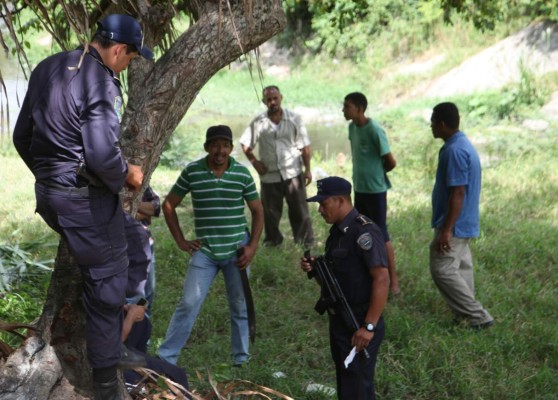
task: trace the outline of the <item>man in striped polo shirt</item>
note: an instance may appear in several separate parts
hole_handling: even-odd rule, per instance
[[[221,270],[224,275],[230,312],[233,365],[240,366],[249,359],[249,330],[246,304],[239,269],[247,269],[255,254],[263,228],[263,210],[254,181],[248,169],[236,161],[230,154],[233,148],[232,133],[228,126],[219,125],[208,128],[204,146],[207,156],[189,164],[183,171],[163,203],[163,211],[167,225],[179,248],[191,256],[185,281],[183,295],[171,319],[164,341],[158,350],[159,357],[176,365],[179,353],[187,341],[202,304],[217,273]],[[195,231],[195,238],[187,240],[181,230],[176,211],[177,207],[187,193],[191,194],[194,215]],[[247,224],[245,216],[245,201],[250,211],[252,223],[251,236],[247,232]],[[237,258],[237,250],[242,247],[242,254]]]

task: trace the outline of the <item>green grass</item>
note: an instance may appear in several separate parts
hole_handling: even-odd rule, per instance
[[[371,82],[367,76],[381,76],[363,66],[318,59],[312,64],[302,62],[289,79],[273,80],[282,87],[289,105],[317,107],[325,113],[338,112],[343,94],[356,89],[371,93],[371,114],[385,125],[398,166],[390,175],[394,187],[389,193],[389,223],[403,295],[390,301],[385,311],[387,334],[380,351],[376,376],[378,399],[558,399],[558,328],[556,324],[556,301],[558,294],[558,165],[557,122],[553,119],[546,133],[530,132],[520,126],[524,117],[544,117],[536,106],[522,105],[509,119],[499,120],[493,110],[499,95],[461,97],[453,99],[462,109],[462,125],[481,153],[484,167],[481,206],[481,237],[472,243],[477,297],[497,320],[491,329],[477,333],[454,326],[450,312],[431,280],[428,265],[428,245],[431,239],[430,220],[430,198],[440,141],[433,141],[427,121],[434,99],[420,99],[401,103],[396,107],[377,107],[380,98],[396,98],[396,91],[411,81],[389,89],[389,80]],[[336,387],[328,346],[327,320],[313,311],[319,289],[297,267],[302,250],[287,240],[280,249],[259,248],[250,273],[257,314],[257,341],[251,348],[252,358],[248,368],[231,369],[229,320],[222,276],[218,276],[203,307],[187,347],[183,351],[178,363],[187,369],[192,387],[201,392],[209,390],[207,380],[198,380],[196,372],[208,369],[217,380],[242,378],[273,388],[297,399],[328,399],[324,394],[306,394],[304,388],[310,381]],[[33,178],[10,148],[4,148],[0,155],[0,197],[0,238],[9,243],[42,240],[46,244],[56,243],[56,237],[34,213]],[[184,121],[196,121],[195,135],[201,136],[217,114],[221,121],[247,121],[261,108],[246,70],[221,72],[205,88]],[[157,267],[157,292],[153,312],[154,328],[150,349],[153,353],[162,340],[181,291],[189,257],[176,248],[162,217],[153,221]],[[0,299],[0,319],[28,322],[39,314],[44,299],[37,294],[25,297],[16,313],[12,297],[8,308]],[[315,154],[312,165],[330,173],[351,177],[350,159],[343,165],[321,152]],[[157,168],[150,183],[163,197],[180,173],[179,168]],[[329,228],[311,207],[317,241],[314,253],[320,254]],[[475,36],[464,42],[462,31],[438,46],[450,47],[461,40],[470,48],[457,50],[465,55],[485,43]],[[192,208],[187,199],[178,212],[185,234],[193,235]],[[52,258],[57,248],[47,245],[36,251],[37,259]],[[557,74],[545,77],[544,86],[555,91],[558,86]],[[486,103],[487,113],[479,113],[474,99]],[[281,226],[284,233],[291,233],[285,216]],[[273,378],[276,371],[285,373],[287,378]],[[22,296],[30,289],[22,287],[18,295]],[[32,286],[41,293],[41,284]],[[337,130],[345,133],[344,123]]]
[[[530,146],[539,150],[524,154],[503,154],[499,162],[485,168],[482,203],[482,236],[473,243],[478,298],[496,318],[495,326],[484,332],[475,332],[453,326],[451,314],[431,281],[428,266],[428,244],[431,238],[429,196],[433,179],[428,157],[415,157],[412,150],[427,145],[434,154],[442,142],[433,142],[426,131],[413,141],[395,140],[400,165],[393,173],[394,188],[389,195],[390,212],[389,219],[403,291],[402,297],[390,300],[385,313],[388,329],[377,369],[377,388],[380,398],[399,399],[553,399],[558,391],[558,329],[554,320],[558,275],[554,267],[557,261],[558,195],[557,161],[554,156],[557,149],[544,139],[534,140],[527,132],[514,138],[514,142],[531,141]],[[252,349],[253,358],[248,368],[239,371],[230,369],[228,314],[222,278],[217,279],[200,315],[192,336],[180,359],[196,385],[194,370],[208,367],[223,379],[241,377],[286,393],[295,398],[328,398],[324,395],[307,396],[302,389],[311,381],[335,387],[328,349],[327,321],[312,310],[317,294],[317,286],[298,270],[298,259],[303,251],[289,242],[280,249],[260,249],[253,264],[251,279],[258,318],[258,338]],[[155,221],[158,281],[165,294],[157,297],[154,310],[155,322],[153,349],[163,337],[174,306],[180,295],[187,258],[176,249],[161,221]],[[323,244],[328,228],[312,208],[317,240]],[[154,177],[155,183],[164,176],[167,187],[176,171],[159,171]],[[185,228],[191,227],[191,211],[186,206],[180,215]],[[288,377],[279,380],[271,375],[279,370]],[[334,174],[336,167],[330,162],[322,166]],[[497,135],[483,132],[483,137],[498,140]],[[283,220],[283,231],[290,232]]]
[[[403,293],[402,297],[390,300],[385,313],[388,329],[380,354],[376,377],[379,398],[390,399],[554,399],[558,390],[557,372],[558,333],[555,308],[558,291],[557,253],[558,243],[558,176],[557,145],[527,133],[513,135],[513,143],[529,142],[530,151],[503,151],[498,161],[484,168],[482,200],[482,236],[473,243],[478,298],[496,318],[496,325],[487,331],[475,332],[454,327],[450,312],[432,283],[428,269],[428,244],[431,238],[429,196],[433,179],[430,159],[442,143],[431,140],[428,131],[424,129],[414,136],[391,134],[399,165],[392,175],[394,187],[389,196],[389,221]],[[298,263],[302,250],[288,241],[279,249],[260,248],[252,267],[251,281],[256,303],[258,338],[251,350],[252,359],[248,367],[240,370],[230,368],[230,339],[227,307],[222,276],[218,277],[203,307],[190,340],[178,362],[188,370],[192,385],[201,392],[208,389],[206,380],[198,381],[195,372],[208,368],[217,380],[243,378],[273,388],[298,399],[327,399],[326,395],[304,393],[304,386],[311,382],[336,386],[328,349],[327,321],[312,310],[318,294],[316,285],[299,270]],[[150,347],[153,352],[163,338],[175,305],[181,294],[188,257],[177,249],[161,217],[152,224],[157,258],[157,295],[154,305],[154,330]],[[13,166],[6,174],[2,168],[2,194],[5,199],[18,198],[17,202],[4,201],[0,207],[2,237],[7,237],[19,226],[18,240],[36,238],[49,232],[42,222],[32,215],[32,184],[22,163],[12,154],[5,154],[1,160],[3,166]],[[162,194],[166,193],[178,175],[178,170],[160,168],[153,175],[152,185]],[[314,252],[319,253],[329,228],[311,208],[318,244]],[[192,234],[192,211],[187,200],[178,213],[186,234]],[[319,164],[330,173],[347,173],[329,159]],[[35,312],[39,312],[42,298],[25,299],[26,314],[32,317],[28,302],[35,301]],[[272,378],[276,371],[284,372],[287,378]],[[12,316],[11,311],[0,318],[12,321]],[[281,227],[288,234],[289,228],[285,219]]]

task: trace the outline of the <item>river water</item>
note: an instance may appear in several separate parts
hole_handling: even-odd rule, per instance
[[[336,156],[340,153],[347,155],[350,151],[350,145],[348,139],[348,134],[347,123],[343,118],[339,110],[340,117],[335,119],[318,120],[313,116],[304,115],[305,110],[301,108],[301,114],[311,141],[311,148],[315,158],[319,154],[320,159],[328,159]],[[236,150],[240,152],[240,147],[238,144],[239,139],[243,132],[251,121],[257,115],[257,111],[253,116],[224,116],[220,114],[216,114],[212,115],[210,111],[204,114],[207,127],[218,124],[225,124],[231,127],[233,133]],[[189,120],[188,114],[181,124],[188,124]],[[199,120],[195,122],[199,126]],[[298,111],[295,107],[294,112]],[[198,134],[203,134],[203,131]]]
[[[338,110],[321,111],[303,107],[295,107],[291,109],[301,115],[309,134],[313,155],[323,159],[328,159],[342,153],[346,156],[350,151],[347,135],[347,124],[342,115],[340,105]],[[0,56],[0,68],[4,82],[6,91],[0,86],[0,104],[4,110],[7,104],[9,108],[9,120],[10,136],[16,121],[27,87],[27,83],[21,71],[14,65],[15,61],[12,57],[7,61],[3,53]],[[229,115],[223,115],[207,107],[199,106],[196,99],[190,110],[198,110],[203,107],[203,118],[199,112],[187,113],[181,124],[189,124],[192,118],[196,120],[195,125],[204,127],[202,132],[196,132],[191,134],[203,135],[207,127],[217,124],[225,124],[230,126],[233,132],[236,143],[246,127],[257,114],[264,111],[263,106],[252,115],[247,116]],[[7,127],[7,117],[3,126]],[[192,113],[195,117],[189,117]],[[6,132],[4,128],[4,139]]]
[[[27,84],[21,72],[20,72],[5,61],[5,56],[0,54],[0,69],[5,87],[0,85],[0,105],[2,112],[6,112],[6,106],[9,106],[9,127],[11,132],[15,124],[20,108],[22,102],[26,92]],[[8,114],[5,114],[5,124],[4,129],[7,125],[7,120]]]
[[[305,118],[303,114],[303,118],[311,141],[311,146],[314,157],[318,156],[322,159],[328,159],[336,156],[340,153],[347,155],[350,151],[347,129],[347,123],[341,119],[335,122],[327,121],[317,121],[312,118]],[[8,79],[4,81],[6,86],[8,97],[10,124],[10,136],[19,113],[21,103],[25,95],[27,83],[22,79],[18,80]],[[204,118],[206,127],[217,124],[225,124],[230,126],[234,134],[234,139],[236,145],[241,135],[254,116],[223,116],[222,114],[206,112]],[[181,124],[188,124],[189,118],[188,113]],[[5,106],[6,100],[3,91],[2,96],[1,104]],[[203,135],[204,131],[194,133],[196,134]],[[241,147],[237,145],[237,152]],[[187,138],[181,138],[181,140],[187,140]],[[197,120],[196,125],[201,123]],[[199,152],[204,152],[201,148]]]

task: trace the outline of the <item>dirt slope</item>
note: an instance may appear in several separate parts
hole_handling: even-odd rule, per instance
[[[468,59],[458,67],[437,78],[414,94],[418,96],[435,97],[447,97],[457,94],[466,94],[499,88],[509,83],[519,81],[521,75],[520,68],[521,64],[534,74],[539,75],[558,70],[558,25],[547,22],[536,22]]]

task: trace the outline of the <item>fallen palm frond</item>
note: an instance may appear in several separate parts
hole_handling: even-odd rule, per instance
[[[134,400],[184,400],[189,398],[193,400],[222,400],[260,398],[268,400],[278,399],[289,400],[293,400],[292,398],[273,389],[245,380],[234,380],[223,382],[216,382],[208,369],[206,378],[199,372],[197,372],[198,379],[207,381],[212,388],[210,392],[206,394],[199,393],[195,390],[191,391],[176,383],[164,376],[152,370],[144,368],[136,368],[135,371],[142,376],[141,381],[137,383],[130,392],[130,394]]]
[[[22,339],[24,339],[28,336],[17,332],[17,329],[29,329],[34,331],[37,328],[33,325],[28,324],[8,323],[0,320],[0,331],[4,331],[17,336]],[[11,346],[4,341],[0,340],[0,360],[5,360],[9,355],[13,353],[16,349]]]
[[[255,397],[259,397],[270,400],[274,399],[293,400],[292,398],[273,389],[245,380],[233,380],[218,384],[217,386],[219,395],[226,399],[238,398],[240,396],[248,398]],[[270,398],[267,394],[275,396]]]

